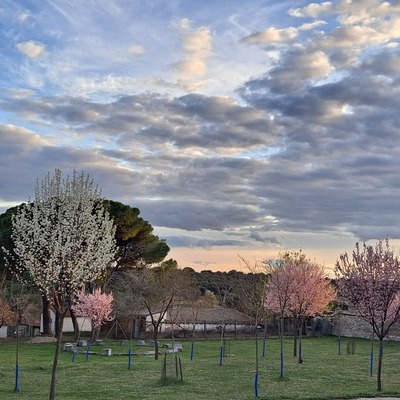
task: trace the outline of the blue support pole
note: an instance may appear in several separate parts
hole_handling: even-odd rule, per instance
[[[190,358],[191,362],[194,358],[194,339],[191,344]]]
[[[221,344],[220,351],[220,356],[219,365],[222,366],[223,364],[224,348],[223,344],[222,346]]]
[[[131,349],[129,349],[128,354],[128,369],[131,370],[132,366],[132,354]]]
[[[258,398],[258,381],[259,377],[258,373],[255,374],[254,383],[254,392],[255,398]]]
[[[341,336],[339,336],[337,341],[338,343],[338,355],[341,355]]]
[[[86,349],[86,361],[89,361],[90,351],[90,345],[88,345]]]
[[[74,352],[72,352],[72,362],[75,363],[76,359],[76,353]]]
[[[19,392],[20,390],[19,382],[20,380],[20,370],[18,362],[16,365],[15,372],[15,383],[14,392]]]
[[[266,354],[266,339],[264,336],[263,340],[262,355],[263,358],[265,358]]]
[[[374,360],[374,355],[373,351],[371,351],[370,358],[370,375],[372,378],[373,374]]]

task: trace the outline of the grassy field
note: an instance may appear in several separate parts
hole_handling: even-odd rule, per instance
[[[84,353],[78,354],[73,363],[71,353],[62,351],[58,375],[57,398],[61,400],[82,399],[86,400],[131,399],[185,400],[222,399],[233,400],[254,398],[255,346],[254,340],[228,340],[222,367],[219,362],[220,340],[198,340],[195,344],[194,360],[190,361],[190,342],[179,341],[183,346],[183,352],[178,353],[182,363],[183,382],[175,379],[174,355],[167,355],[169,378],[164,386],[161,381],[162,357],[157,361],[150,355],[135,355],[132,359],[132,368],[128,370],[128,357],[124,355],[101,356],[102,347],[110,347],[113,353],[127,354],[129,346],[121,346],[119,342],[106,342],[104,346],[93,346],[92,350],[100,353],[87,358]],[[345,338],[342,342],[342,355],[338,354],[337,337],[318,338],[308,338],[303,341],[304,363],[298,364],[292,354],[292,339],[285,340],[285,362],[284,377],[280,379],[279,356],[279,340],[267,338],[266,357],[260,356],[259,385],[259,398],[275,400],[292,399],[327,399],[387,396],[400,396],[400,343],[392,342],[385,343],[383,374],[383,392],[378,394],[376,390],[376,369],[370,378],[370,341],[357,339],[355,355],[347,355]],[[0,344],[0,399],[42,400],[48,398],[48,394],[52,361],[54,353],[54,344],[35,344],[23,343],[19,345],[20,393],[14,393],[16,350],[15,340],[2,340]],[[135,346],[134,340],[131,347],[133,352],[152,349]],[[263,345],[260,339],[259,348]]]

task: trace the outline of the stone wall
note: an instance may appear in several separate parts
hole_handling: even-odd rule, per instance
[[[344,312],[335,315],[332,319],[333,329],[332,331],[333,335],[340,336],[360,338],[365,338],[370,339],[372,334],[372,327],[366,322],[357,316],[353,313],[349,312]],[[399,323],[392,326],[386,339],[389,340],[400,340],[400,330]]]

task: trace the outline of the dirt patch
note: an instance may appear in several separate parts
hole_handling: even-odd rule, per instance
[[[40,343],[54,343],[56,342],[56,338],[48,336],[38,336],[29,340],[27,343],[31,343],[35,344]]]

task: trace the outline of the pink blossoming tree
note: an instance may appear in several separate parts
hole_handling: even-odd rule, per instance
[[[311,260],[304,253],[300,252],[287,252],[279,260],[274,263],[275,267],[268,281],[266,289],[267,291],[265,307],[279,314],[280,318],[281,362],[281,376],[283,376],[283,320],[286,315],[294,318],[296,326],[296,331],[300,327],[300,336],[298,358],[299,363],[302,362],[301,335],[302,327],[306,318],[322,312],[326,309],[330,302],[335,299],[335,292],[329,281],[325,276],[323,268]],[[298,332],[295,332],[295,338],[294,347],[296,350],[297,344],[296,338]]]
[[[336,265],[335,271],[338,278],[338,288],[341,295],[348,299],[355,309],[360,317],[372,326],[373,331],[379,340],[379,352],[377,378],[377,390],[382,392],[382,375],[383,341],[390,329],[400,318],[400,259],[389,246],[389,240],[379,240],[375,246],[365,244],[361,246],[357,243],[351,259],[347,253],[341,255]]]
[[[314,316],[325,311],[329,305],[336,297],[335,291],[330,282],[325,275],[323,267],[312,261],[304,257],[290,259],[290,267],[293,271],[291,272],[294,277],[292,291],[288,303],[288,309],[295,320],[297,329],[299,329],[299,341],[298,362],[302,364],[302,333],[304,323],[307,317]]]
[[[113,310],[112,301],[113,303],[113,293],[108,294],[101,292],[103,291],[99,288],[92,293],[79,292],[77,295],[77,302],[74,304],[73,309],[78,315],[88,318],[91,322],[92,331],[91,342],[94,342],[98,337],[101,325],[115,318],[111,314]]]

